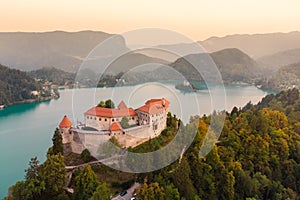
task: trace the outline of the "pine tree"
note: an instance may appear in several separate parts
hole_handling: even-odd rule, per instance
[[[63,154],[63,147],[62,140],[62,136],[59,129],[57,127],[56,129],[52,139],[53,144],[52,153],[55,154],[55,155],[60,153]]]
[[[90,165],[86,165],[83,170],[81,170],[78,176],[76,176],[75,180],[74,195],[74,199],[79,200],[87,200],[93,196],[93,194],[96,190],[99,185],[99,181],[97,179],[96,175],[92,169]]]
[[[37,158],[38,157],[34,157],[33,159],[32,157],[29,163],[29,167],[25,170],[26,173],[25,178],[28,179],[33,179],[38,177],[39,162]]]
[[[41,165],[41,169],[39,173],[39,175],[44,182],[45,182],[45,186],[46,190],[45,191],[44,196],[48,198],[48,199],[57,197],[64,194],[64,188],[66,184],[66,171],[64,162],[64,158],[60,153],[56,155],[47,155],[47,160]]]
[[[110,198],[111,193],[109,189],[106,184],[107,183],[101,183],[96,189],[96,190],[93,194],[93,196],[88,200],[109,200]]]

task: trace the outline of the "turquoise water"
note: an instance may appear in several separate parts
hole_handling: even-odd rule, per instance
[[[171,112],[182,118],[187,120],[190,115],[209,113],[211,109],[210,106],[209,91],[202,91],[196,94],[197,99],[200,101],[200,112],[192,106],[191,101],[195,96],[193,93],[183,93],[177,90],[171,91],[175,86],[166,87],[161,85],[150,85],[142,87],[134,86],[118,88],[81,89],[73,95],[73,90],[62,90],[60,99],[46,102],[17,105],[0,110],[0,158],[1,162],[0,169],[0,199],[7,195],[8,187],[12,185],[17,181],[23,179],[24,175],[24,171],[27,167],[30,158],[37,156],[40,161],[44,161],[47,150],[51,145],[51,139],[55,129],[64,115],[68,115],[71,121],[83,120],[83,112],[100,100],[111,98],[118,104],[120,100],[124,100],[130,106],[134,107],[141,106],[146,99],[158,97],[166,97],[171,103],[170,108]],[[268,93],[260,90],[253,86],[237,85],[226,85],[227,101],[227,110],[231,110],[233,106],[237,106],[241,107],[251,100],[252,102],[256,103]],[[183,101],[187,106],[183,108],[180,107]],[[219,88],[215,88],[213,92],[219,93]],[[72,97],[75,98],[73,103]]]

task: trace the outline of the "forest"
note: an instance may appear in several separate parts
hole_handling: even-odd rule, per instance
[[[26,73],[19,70],[13,69],[11,69],[2,65],[0,65],[0,105],[4,104],[5,105],[10,105],[15,103],[22,102],[28,100],[35,100],[39,98],[38,96],[32,94],[32,91],[39,91],[40,93],[40,97],[48,97],[50,96],[50,92],[42,89],[42,85],[34,80],[34,79],[29,77]]]
[[[40,79],[40,82],[45,83],[50,82],[57,85],[62,86],[70,84],[74,84],[75,76],[75,74],[74,73],[66,72],[62,70],[52,67],[44,67],[42,68],[37,70],[31,71],[27,73],[28,76],[33,78]]]
[[[77,199],[84,200],[109,199],[119,193],[123,189],[127,189],[135,180],[142,185],[136,190],[138,199],[151,200],[157,199],[161,200],[178,199],[184,200],[201,199],[245,199],[249,200],[260,199],[299,199],[300,191],[300,97],[297,88],[275,94],[268,95],[255,105],[250,102],[242,108],[234,107],[231,112],[225,112],[226,116],[224,126],[219,141],[205,157],[199,157],[199,151],[211,122],[211,116],[192,116],[188,125],[182,125],[176,116],[168,115],[167,128],[161,135],[128,151],[139,152],[147,152],[162,148],[172,140],[182,130],[197,126],[197,133],[191,145],[185,152],[181,159],[162,169],[152,172],[140,174],[128,174],[114,170],[104,166],[91,167],[87,164],[83,169],[75,171],[70,182],[66,180],[66,171],[65,166],[70,158],[63,154],[62,138],[57,128],[53,137],[53,146],[47,151],[47,160],[41,165],[35,157],[30,160],[28,169],[25,170],[25,179],[10,187],[6,200],[33,199]],[[79,158],[89,162],[90,156],[86,150]],[[74,193],[68,192],[67,188],[74,188]],[[123,179],[128,176],[128,180]]]

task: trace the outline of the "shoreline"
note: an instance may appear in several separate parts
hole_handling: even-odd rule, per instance
[[[48,101],[53,99],[57,99],[60,97],[56,97],[50,96],[51,97],[46,97],[35,99],[28,99],[21,101],[17,101],[13,103],[3,105],[4,107],[0,109],[1,110],[3,110],[8,107],[16,105],[25,104],[40,102],[43,102]]]

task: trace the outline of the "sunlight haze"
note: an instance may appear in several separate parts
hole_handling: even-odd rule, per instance
[[[60,1],[56,0],[45,0],[41,1],[33,0],[18,0],[4,1],[2,0],[1,5],[2,9],[0,13],[1,20],[0,27],[0,32],[13,32],[17,31],[32,32],[41,32],[58,30],[71,31],[89,30],[102,31],[110,33],[119,33],[139,28],[149,27],[164,28],[180,32],[196,40],[203,40],[212,36],[224,36],[230,34],[281,32],[287,32],[300,30],[300,15],[298,14],[300,6],[300,1],[294,0],[267,0],[263,1],[255,0],[232,0],[222,1],[212,0],[208,1],[194,0],[183,1],[159,0],[146,1],[136,0],[87,0],[83,1],[65,0]]]

